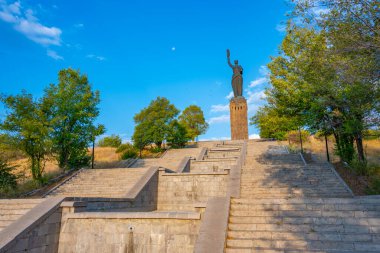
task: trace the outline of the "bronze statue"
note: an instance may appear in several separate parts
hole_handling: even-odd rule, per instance
[[[232,81],[232,85],[234,96],[235,97],[241,97],[243,88],[242,89],[243,81],[242,75],[243,73],[243,68],[239,65],[238,64],[238,60],[235,60],[234,63],[236,65],[232,65],[230,59],[230,53],[229,49],[227,49],[227,53],[228,65],[232,68],[233,72]]]

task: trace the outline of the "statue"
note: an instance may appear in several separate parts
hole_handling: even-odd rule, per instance
[[[232,65],[230,59],[230,53],[229,49],[227,49],[227,53],[228,65],[232,68],[233,72],[232,81],[232,86],[235,99],[237,97],[241,97],[243,88],[242,89],[243,81],[242,75],[243,73],[243,68],[239,65],[238,64],[238,60],[235,60],[234,63],[236,65]]]

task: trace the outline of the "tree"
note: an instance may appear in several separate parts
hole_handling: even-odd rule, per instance
[[[17,186],[17,177],[12,171],[17,167],[13,166],[10,166],[1,156],[0,159],[0,193],[6,193],[10,191],[10,190],[14,190]]]
[[[169,133],[167,137],[167,141],[169,142],[171,146],[175,148],[180,147],[178,148],[184,147],[188,140],[190,139],[187,130],[187,128],[181,124],[176,120],[173,120],[170,124],[170,129]]]
[[[137,126],[143,123],[143,126],[137,129],[143,128],[146,130],[145,133],[138,133],[139,136],[145,134],[143,139],[149,141],[149,143],[155,143],[157,147],[161,147],[162,142],[165,140],[169,132],[169,125],[175,118],[178,115],[179,111],[174,105],[170,104],[169,100],[165,98],[158,97],[150,103],[148,107],[145,108],[139,113],[134,116],[134,120]]]
[[[151,130],[150,126],[148,122],[141,122],[141,123],[135,126],[134,134],[133,134],[132,138],[133,144],[139,151],[139,157],[142,158],[142,151],[145,147],[147,145],[152,142],[150,138],[152,129]]]
[[[44,169],[44,164],[46,157],[51,151],[51,142],[49,136],[51,132],[49,121],[51,115],[46,104],[41,100],[35,101],[32,96],[24,91],[20,95],[12,96],[2,96],[1,99],[8,111],[5,120],[0,125],[0,129],[6,132],[14,145],[25,153],[29,160],[33,179],[41,183]]]
[[[120,136],[116,135],[110,135],[112,136],[107,136],[99,140],[97,144],[100,147],[114,147],[116,148],[120,146],[122,142]]]
[[[265,107],[260,107],[258,111],[255,116],[250,119],[250,125],[257,125],[260,131],[260,138],[274,138],[278,140],[282,140],[286,139],[286,135],[288,131],[296,129],[298,124],[297,120],[293,118],[279,115],[275,109],[268,106],[263,106]]]
[[[44,102],[50,105],[50,109],[52,116],[51,124],[53,131],[51,135],[53,146],[53,150],[56,155],[59,166],[66,169],[79,166],[86,165],[90,162],[87,149],[94,137],[94,122],[99,114],[99,110],[97,106],[100,100],[98,91],[93,91],[89,83],[86,75],[83,75],[78,71],[69,68],[60,71],[58,75],[59,82],[57,85],[51,84],[45,91]]]
[[[208,128],[208,124],[205,120],[204,115],[202,109],[198,106],[194,105],[190,105],[183,111],[179,117],[179,123],[186,127],[188,134],[189,138],[194,141],[196,137],[206,132]]]

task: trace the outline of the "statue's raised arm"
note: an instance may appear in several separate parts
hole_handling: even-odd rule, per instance
[[[230,51],[231,50],[227,49],[227,56],[228,64],[231,68],[235,67],[231,64],[230,57]]]

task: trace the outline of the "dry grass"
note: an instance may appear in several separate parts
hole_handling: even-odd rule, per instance
[[[365,152],[367,159],[370,164],[379,165],[380,167],[380,142],[379,138],[374,140],[364,140],[363,143]],[[324,139],[318,139],[313,136],[310,136],[308,141],[303,144],[304,149],[311,152],[317,156],[320,160],[326,160],[326,150],[325,143]],[[333,138],[328,138],[328,145],[329,153],[331,161],[335,162],[339,161],[339,157],[334,154],[334,150],[335,142]],[[299,148],[300,148],[300,144],[291,144]],[[281,142],[287,146],[288,142]]]

